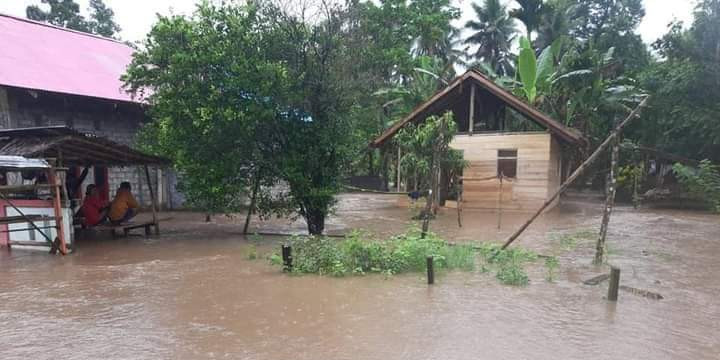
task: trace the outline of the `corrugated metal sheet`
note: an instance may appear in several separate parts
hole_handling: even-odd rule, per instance
[[[43,159],[30,159],[20,156],[14,156],[0,155],[0,168],[23,169],[41,169],[50,168],[48,162]]]
[[[127,45],[117,41],[16,17],[0,14],[0,85],[131,102],[136,102],[122,88],[120,77],[125,71],[132,58],[133,49]]]

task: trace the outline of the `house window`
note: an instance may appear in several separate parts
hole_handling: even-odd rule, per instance
[[[516,178],[517,174],[517,149],[503,149],[498,151],[497,176],[503,175],[510,178]]]

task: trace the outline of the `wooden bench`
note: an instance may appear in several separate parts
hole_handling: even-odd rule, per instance
[[[130,231],[136,229],[143,228],[146,236],[150,236],[152,233],[151,228],[155,227],[156,234],[159,234],[159,229],[158,225],[154,222],[150,221],[151,222],[136,223],[132,222],[124,223],[116,225],[110,224],[104,224],[93,227],[93,229],[101,231],[110,231],[113,237],[113,238],[118,237],[118,232],[122,230],[123,236],[128,236]]]

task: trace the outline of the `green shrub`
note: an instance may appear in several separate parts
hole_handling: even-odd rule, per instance
[[[520,248],[501,250],[498,245],[484,243],[479,246],[463,245],[451,245],[431,232],[423,239],[419,229],[412,228],[406,232],[384,240],[374,239],[365,233],[357,231],[353,232],[342,239],[335,239],[324,237],[296,236],[289,239],[293,250],[293,272],[336,276],[359,275],[370,273],[381,273],[387,275],[409,272],[425,272],[427,256],[433,256],[436,269],[472,271],[476,268],[478,256],[484,260],[480,267],[481,272],[496,271],[496,277],[504,284],[520,286],[527,285],[529,280],[523,267],[526,263],[536,261],[538,256],[533,252]],[[276,253],[271,259],[277,265],[283,262]]]
[[[524,286],[529,283],[529,279],[527,274],[520,264],[515,262],[510,262],[504,264],[500,266],[497,272],[496,277],[500,282],[507,285],[520,286]]]
[[[546,279],[549,282],[553,282],[554,280],[555,271],[559,265],[558,259],[554,256],[550,256],[545,259],[545,266],[547,270],[547,274]]]
[[[720,212],[720,166],[714,165],[708,160],[703,160],[697,168],[688,167],[678,163],[672,167],[680,183],[692,194],[705,201],[710,209],[716,212]]]

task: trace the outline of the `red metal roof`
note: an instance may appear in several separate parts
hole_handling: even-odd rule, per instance
[[[12,16],[0,14],[0,85],[123,101],[140,102],[132,99],[122,88],[120,77],[125,71],[132,58],[133,50],[130,46],[118,41]]]

